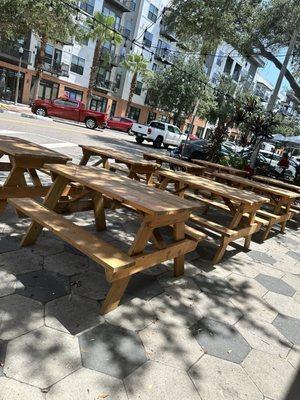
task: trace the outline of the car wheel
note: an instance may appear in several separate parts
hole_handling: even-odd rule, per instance
[[[97,126],[97,124],[94,118],[88,118],[85,120],[85,124],[88,129],[95,129]]]
[[[163,138],[162,136],[158,136],[154,141],[153,144],[154,148],[160,148],[163,142]]]
[[[169,144],[165,144],[165,142],[163,145],[165,149],[168,149],[169,148]]]
[[[38,107],[35,111],[35,114],[41,116],[45,117],[47,114],[47,113],[46,109],[42,107]]]
[[[137,137],[135,139],[138,144],[142,144],[144,140],[143,138]]]

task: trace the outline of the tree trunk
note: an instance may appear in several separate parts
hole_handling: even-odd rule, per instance
[[[132,102],[133,96],[135,92],[137,83],[137,72],[134,72],[131,82],[130,89],[127,106],[126,111],[126,116],[128,117],[130,110],[130,109]]]
[[[222,143],[227,136],[228,129],[227,128],[225,124],[219,121],[216,127],[215,128],[211,139],[209,140],[210,142],[209,160],[213,162],[218,162],[220,157],[220,155],[219,151],[222,144]]]
[[[260,150],[261,146],[263,142],[263,138],[257,138],[254,145],[253,152],[252,152],[249,164],[250,168],[254,171],[256,164],[257,157]]]
[[[97,78],[98,71],[100,66],[100,58],[102,46],[100,40],[97,40],[96,43],[93,58],[93,63],[91,68],[89,81],[87,95],[87,109],[89,109],[92,98],[92,94]]]
[[[40,38],[41,45],[37,56],[37,60],[35,68],[36,72],[36,79],[34,87],[33,98],[33,100],[37,100],[38,98],[40,84],[42,77],[44,60],[45,58],[45,52],[47,43],[47,39],[46,35],[42,34]]]

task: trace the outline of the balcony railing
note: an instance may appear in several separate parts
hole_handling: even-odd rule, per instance
[[[69,70],[70,66],[66,63],[58,62],[54,60],[49,57],[45,57],[42,64],[43,71],[46,72],[50,73],[50,74],[59,76],[68,77],[69,75]],[[37,64],[37,60],[36,58],[36,62]]]
[[[107,61],[108,64],[112,66],[118,66],[124,58],[124,55],[117,54],[109,49],[104,47],[101,51],[100,59],[104,61]]]
[[[131,39],[131,30],[119,24],[117,24],[116,23],[115,28],[122,36],[127,38],[130,39]]]
[[[179,40],[176,37],[175,33],[164,23],[162,23],[160,29],[160,34],[168,39],[172,42],[176,42]]]
[[[155,53],[155,58],[165,63],[166,64],[172,65],[174,62],[176,58],[175,54],[172,54],[169,49],[161,48],[159,49],[157,49]]]
[[[19,62],[21,56],[22,56],[22,64],[31,64],[31,51],[27,50],[28,49],[23,49],[23,53],[22,55],[19,52],[20,44],[16,43],[14,43],[0,42],[0,58],[8,60],[15,62]]]
[[[130,12],[135,10],[135,5],[136,5],[135,1],[125,0],[110,0],[110,5],[114,5],[117,8],[123,12]]]
[[[114,82],[110,81],[111,80],[107,80],[102,76],[98,76],[96,80],[95,86],[94,86],[96,90],[102,91],[105,92],[109,92],[114,90]]]

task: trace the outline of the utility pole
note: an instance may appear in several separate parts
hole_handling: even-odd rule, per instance
[[[21,69],[22,59],[24,51],[23,47],[21,46],[19,49],[19,62],[17,76],[15,92],[15,99],[14,104],[17,105],[19,93],[19,88],[21,73]]]
[[[201,100],[197,99],[193,112],[191,118],[191,125],[188,133],[184,144],[182,150],[180,157],[181,158],[182,158],[184,150],[184,148],[186,145],[190,135],[191,135],[193,130],[194,124],[197,114],[198,108]]]

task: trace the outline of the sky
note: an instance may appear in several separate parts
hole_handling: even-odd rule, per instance
[[[278,68],[276,68],[272,62],[267,62],[265,68],[261,69],[260,72],[265,79],[273,85],[275,86],[278,77],[280,72]],[[281,92],[286,92],[287,89],[289,89],[289,84],[285,77],[281,86]],[[283,57],[281,52],[279,59],[282,63],[284,60],[284,55]]]

